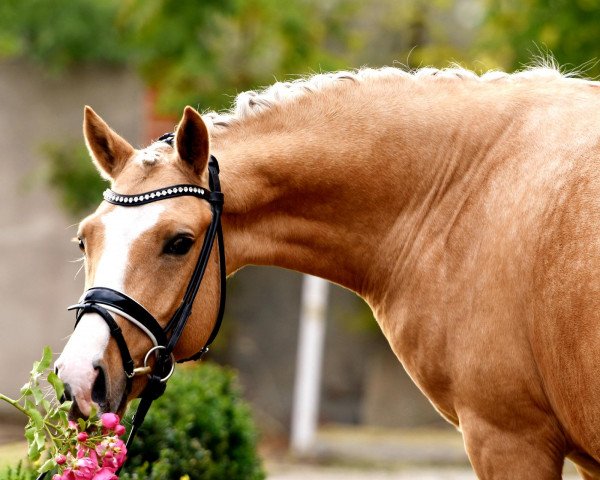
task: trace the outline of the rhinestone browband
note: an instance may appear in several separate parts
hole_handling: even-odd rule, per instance
[[[212,192],[195,185],[184,185],[176,185],[135,195],[126,195],[117,193],[109,189],[105,190],[103,194],[104,200],[112,204],[124,206],[134,206],[149,203],[155,201],[181,196],[194,196],[211,202],[216,201],[216,194],[221,192]]]

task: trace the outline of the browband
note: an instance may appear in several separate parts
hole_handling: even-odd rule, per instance
[[[223,203],[223,196],[222,192],[209,191],[195,185],[189,184],[180,184],[135,195],[118,194],[110,189],[106,189],[103,193],[104,200],[114,205],[127,206],[136,206],[145,204],[160,200],[181,196],[193,196],[207,201],[211,203],[219,202]]]

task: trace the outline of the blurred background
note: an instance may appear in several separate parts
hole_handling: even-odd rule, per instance
[[[139,147],[174,127],[185,104],[204,110],[226,109],[238,92],[309,74],[333,70],[392,65],[410,69],[425,66],[445,67],[456,63],[479,72],[491,69],[516,70],[552,55],[563,70],[576,70],[591,78],[600,73],[597,59],[600,42],[600,0],[286,0],[1,0],[0,5],[0,142],[1,146],[0,204],[0,392],[15,396],[45,343],[59,352],[74,322],[64,309],[81,295],[83,280],[76,246],[71,244],[78,219],[95,208],[106,185],[99,179],[85,152],[81,134],[82,108],[88,103],[123,136]],[[448,461],[464,462],[460,441],[411,382],[391,352],[368,308],[354,294],[332,285],[328,298],[317,432],[312,454],[343,455],[336,450],[349,435],[359,439],[360,446],[346,457],[357,461],[374,431],[444,432],[453,447]],[[229,295],[224,327],[209,358],[236,369],[267,451],[286,451],[291,426],[302,281],[301,274],[275,269],[249,267],[229,280]],[[0,441],[15,420],[0,403]],[[400,440],[388,455],[395,458],[416,442]],[[426,434],[419,442],[430,444]]]

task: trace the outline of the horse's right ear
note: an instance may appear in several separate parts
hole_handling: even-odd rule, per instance
[[[101,175],[108,180],[114,179],[122,169],[126,162],[134,154],[135,150],[130,144],[110,128],[94,111],[90,106],[85,106],[84,113],[83,131],[86,145],[93,160]]]

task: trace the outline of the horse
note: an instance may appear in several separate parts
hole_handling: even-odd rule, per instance
[[[83,129],[91,159],[121,199],[183,183],[209,190],[209,157],[218,158],[224,202],[222,216],[226,276],[250,264],[277,266],[318,276],[358,293],[368,304],[397,358],[437,411],[460,431],[473,469],[480,479],[560,479],[565,458],[573,459],[583,479],[600,478],[600,304],[600,83],[560,73],[557,69],[541,66],[510,74],[495,71],[479,74],[461,68],[404,70],[390,67],[321,74],[239,94],[230,111],[200,113],[187,106],[170,142],[158,141],[138,150],[117,134],[89,107],[85,107]],[[214,214],[208,202],[183,195],[130,207],[105,201],[79,225],[77,241],[85,256],[85,288],[110,288],[136,300],[164,327],[180,304]],[[128,383],[119,357],[123,355],[98,312],[85,311],[55,366],[79,414],[88,415],[92,407],[119,412],[146,388],[147,375],[137,375]],[[212,248],[194,306],[173,353],[175,359],[186,359],[208,342],[219,312],[221,251]],[[136,365],[146,373],[153,368],[146,355],[154,344],[136,325],[113,313]]]

